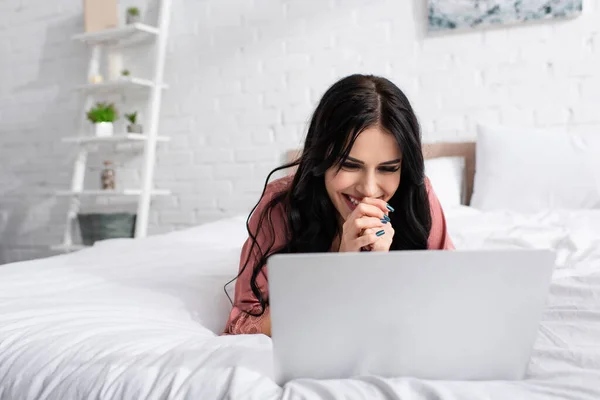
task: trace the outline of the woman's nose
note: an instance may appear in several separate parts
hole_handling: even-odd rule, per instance
[[[376,197],[378,193],[378,186],[375,178],[371,173],[366,174],[361,183],[359,190],[363,197]]]

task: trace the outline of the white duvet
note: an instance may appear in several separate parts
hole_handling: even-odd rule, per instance
[[[240,247],[245,238],[244,218],[234,218],[183,231],[137,241],[113,240],[70,255],[0,266],[0,399],[215,399],[228,398],[283,399],[578,399],[600,400],[600,211],[544,212],[528,216],[502,212],[479,212],[465,207],[446,211],[450,231],[457,248],[551,248],[557,251],[557,264],[547,309],[544,315],[526,379],[518,382],[462,382],[426,381],[408,378],[384,379],[369,377],[330,381],[298,380],[281,387],[273,383],[271,340],[263,335],[222,337],[214,334],[222,329],[230,306],[222,287],[237,271]]]

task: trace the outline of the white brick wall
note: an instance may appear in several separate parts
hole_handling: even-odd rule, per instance
[[[416,108],[427,140],[473,139],[475,123],[482,121],[533,126],[572,125],[575,130],[600,130],[600,0],[584,1],[584,13],[578,19],[428,36],[425,29],[425,1],[383,0],[174,0],[166,78],[171,88],[165,93],[160,129],[174,140],[158,148],[156,186],[174,189],[172,198],[156,200],[151,213],[151,233],[168,231],[248,211],[257,199],[267,172],[283,160],[284,151],[300,146],[310,114],[323,91],[339,77],[356,72],[384,74],[404,89]],[[67,201],[47,196],[54,187],[69,187],[74,148],[60,143],[59,137],[73,134],[79,113],[78,100],[69,89],[85,80],[87,49],[69,38],[82,30],[82,0],[7,0],[0,2],[0,196],[0,263],[49,255],[46,246],[60,241]],[[134,159],[124,157],[118,161],[120,184],[139,181]],[[98,156],[85,184],[95,187],[102,158]]]

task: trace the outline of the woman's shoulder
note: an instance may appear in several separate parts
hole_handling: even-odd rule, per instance
[[[293,179],[293,175],[289,175],[282,177],[268,183],[265,190],[265,197],[271,197],[275,195],[283,192],[289,189],[291,185]]]
[[[289,175],[276,179],[271,182],[267,184],[256,208],[255,214],[260,214],[275,197],[283,193],[289,189],[293,180],[293,176]],[[285,208],[282,201],[275,205],[270,210],[271,213],[283,214]]]
[[[425,175],[424,180],[427,192],[429,193],[431,191],[432,187],[431,182],[427,175]]]
[[[285,230],[285,207],[283,199],[274,205],[271,201],[278,195],[283,193],[290,188],[293,176],[286,176],[268,183],[263,194],[251,215],[250,222],[250,229],[257,230],[261,220],[262,221],[266,218],[278,232],[280,230]]]

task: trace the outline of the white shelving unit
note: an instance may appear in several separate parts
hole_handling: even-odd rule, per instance
[[[60,190],[55,192],[55,196],[64,196],[81,197],[85,196],[102,197],[111,197],[134,196],[139,196],[143,193],[141,189],[124,189],[120,190],[83,190],[79,191],[67,190]],[[156,189],[151,191],[151,196],[165,195],[169,195],[171,191],[167,190]]]
[[[131,24],[98,32],[86,33],[75,35],[72,40],[80,41],[90,46],[91,51],[87,74],[89,83],[99,72],[101,59],[107,47],[120,48],[153,42],[155,47],[152,79],[143,79],[139,77],[122,77],[117,80],[83,84],[75,88],[85,97],[81,110],[82,115],[79,132],[84,132],[89,123],[85,118],[85,112],[97,102],[99,96],[135,93],[147,97],[147,117],[144,122],[145,132],[141,134],[128,133],[105,137],[98,137],[87,134],[63,138],[62,142],[78,146],[78,155],[74,163],[70,189],[56,191],[55,196],[67,196],[70,200],[62,243],[51,247],[55,251],[67,252],[82,249],[83,245],[73,243],[73,236],[82,197],[137,197],[137,213],[135,231],[135,238],[141,238],[147,235],[149,211],[152,197],[171,194],[168,190],[158,190],[153,187],[153,182],[157,143],[169,141],[169,136],[158,136],[158,125],[163,90],[169,88],[163,81],[172,0],[161,0],[157,27],[139,23]],[[84,183],[89,152],[103,150],[102,144],[137,144],[143,146],[142,175],[142,183],[140,188],[127,188],[115,190],[84,190]]]
[[[84,135],[63,138],[62,141],[66,143],[73,143],[83,145],[89,144],[90,145],[96,145],[104,143],[127,143],[144,142],[148,140],[148,136],[144,134],[127,133],[125,134],[121,134],[105,137],[99,137]],[[156,139],[159,142],[166,142],[170,141],[170,137],[164,136],[157,136]]]
[[[79,34],[74,36],[73,39],[83,42],[89,45],[103,45],[110,43],[123,47],[145,42],[156,38],[160,33],[160,29],[152,26],[140,23],[135,23],[126,26],[109,29],[103,31]]]
[[[87,246],[74,244],[70,245],[61,245],[63,244],[59,245],[51,246],[51,250],[55,251],[64,252],[71,252],[84,249]]]
[[[135,77],[127,78],[122,77],[115,81],[110,81],[98,83],[90,83],[79,86],[75,89],[85,92],[89,95],[96,95],[108,93],[113,93],[117,91],[123,92],[132,91],[140,91],[144,90],[149,92],[153,90],[157,85],[152,81]],[[160,89],[168,89],[167,85],[161,84]]]

